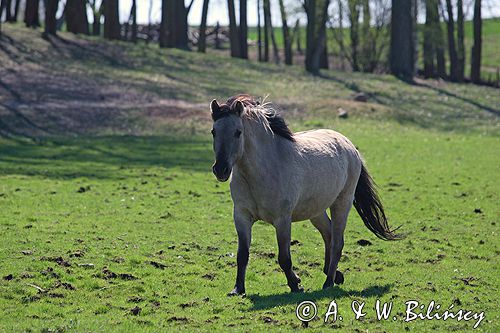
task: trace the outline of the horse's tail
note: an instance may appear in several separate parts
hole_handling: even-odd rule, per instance
[[[354,205],[358,213],[362,219],[366,227],[378,237],[385,240],[395,240],[400,239],[403,237],[394,233],[394,231],[389,228],[382,204],[375,187],[375,184],[363,164],[362,163],[361,173],[356,187],[355,194]]]

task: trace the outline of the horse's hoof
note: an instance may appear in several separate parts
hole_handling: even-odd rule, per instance
[[[337,284],[343,284],[344,282],[344,276],[342,272],[338,271],[336,271],[336,273],[334,283]]]
[[[234,296],[245,296],[245,292],[244,288],[243,290],[236,287],[232,291],[227,294],[227,296],[231,297]]]
[[[334,282],[330,279],[327,278],[327,279],[324,283],[322,288],[325,289],[327,289],[333,286],[334,284]]]

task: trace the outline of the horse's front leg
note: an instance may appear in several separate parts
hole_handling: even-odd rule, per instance
[[[249,250],[251,242],[251,230],[253,221],[250,215],[239,210],[235,209],[234,212],[234,222],[238,237],[237,267],[237,275],[234,289],[227,295],[230,296],[241,295],[245,294],[245,275],[249,257]]]
[[[304,290],[299,285],[300,279],[295,273],[292,268],[292,263],[290,250],[291,236],[291,218],[281,218],[273,223],[276,229],[276,232],[279,250],[278,261],[280,266],[284,272],[286,276],[288,285],[291,289],[292,292],[300,292]]]

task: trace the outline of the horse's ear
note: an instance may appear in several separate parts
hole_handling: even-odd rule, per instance
[[[215,98],[210,104],[210,108],[212,113],[217,113],[220,109],[220,107],[217,101],[216,100]]]
[[[234,112],[239,116],[241,116],[241,114],[242,114],[244,110],[244,106],[242,102],[240,101],[236,101],[234,108]]]

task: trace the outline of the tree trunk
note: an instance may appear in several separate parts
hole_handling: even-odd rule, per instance
[[[358,52],[359,44],[359,10],[358,6],[359,0],[348,0],[349,14],[350,31],[351,45],[351,65],[353,71],[360,71],[359,64],[359,56]]]
[[[326,44],[326,23],[328,15],[329,0],[324,0],[321,2],[316,2],[316,0],[307,0],[305,6],[308,20],[306,54],[305,66],[307,71],[313,74],[318,74],[321,66],[321,58],[324,53],[324,49]],[[317,9],[321,10],[318,12],[315,10]]]
[[[39,17],[39,0],[26,0],[25,15],[24,22],[27,27],[31,27],[35,28],[40,26]]]
[[[241,49],[239,45],[239,36],[238,29],[236,21],[235,9],[234,4],[234,0],[228,0],[228,11],[229,19],[230,39],[231,57],[239,57],[240,55]]]
[[[273,27],[272,24],[271,17],[269,17],[269,26],[271,38],[273,49],[273,54],[275,63],[278,64],[280,63],[280,58],[279,51],[277,45]]]
[[[137,35],[138,31],[137,20],[137,7],[136,0],[132,0],[131,14],[132,18],[132,33],[131,40],[133,43],[137,43]]]
[[[160,31],[160,47],[170,47],[188,50],[189,49],[188,42],[189,42],[188,35],[188,28],[187,17],[193,3],[193,0],[188,7],[185,7],[184,0],[163,0],[162,5],[162,19]]]
[[[119,0],[104,0],[104,15],[105,19],[104,24],[104,37],[110,40],[117,40],[121,39],[121,28],[119,20]]]
[[[463,4],[463,0],[457,0],[457,81],[461,82],[464,80],[465,66],[465,56],[464,35],[464,23]]]
[[[6,18],[5,17],[5,22],[13,22],[12,4],[12,0],[2,0],[2,2],[4,5],[5,14]],[[1,15],[0,18],[1,20]]]
[[[102,14],[103,8],[103,3],[102,1],[98,9],[97,6],[97,2],[98,1],[94,0],[90,3],[91,7],[93,16],[92,31],[92,35],[97,36],[101,35],[100,34],[101,26],[100,19]]]
[[[439,23],[439,14],[437,11],[437,0],[426,0],[425,4],[426,10],[426,19],[424,29],[423,51],[424,63],[424,74],[426,78],[432,77],[436,77],[436,72],[435,61],[437,57],[437,48],[436,27]]]
[[[86,0],[67,0],[65,11],[66,25],[68,31],[77,34],[89,34],[89,29],[87,15]]]
[[[279,0],[279,4],[282,21],[282,29],[284,45],[285,64],[290,65],[292,65],[293,60],[292,57],[292,43],[289,29],[287,21],[287,15],[285,9],[283,0]]]
[[[247,0],[240,0],[240,6],[239,11],[240,9],[239,32],[240,57],[244,59],[248,59],[248,43],[247,41],[248,37],[247,14]]]
[[[264,61],[267,62],[269,61],[269,44],[270,22],[270,4],[269,0],[263,0],[263,4],[264,24]]]
[[[262,55],[262,45],[261,26],[261,8],[260,3],[261,5],[261,0],[257,0],[257,22],[258,42],[258,60],[261,62],[263,60]]]
[[[13,18],[13,22],[17,22],[18,18],[19,11],[21,0],[16,0],[14,9]]]
[[[45,25],[44,36],[52,35],[56,35],[57,27],[56,12],[57,14],[58,4],[59,0],[47,0],[46,2],[45,15]]]
[[[206,50],[206,32],[207,20],[208,12],[209,0],[204,0],[203,3],[201,22],[199,30],[198,48],[198,52],[200,52],[204,53]]]
[[[454,25],[453,10],[451,0],[446,0],[446,4],[448,16],[447,25],[448,39],[448,43],[450,66],[450,78],[453,82],[458,80],[458,64],[456,46],[455,48]]]
[[[1,35],[1,17],[2,17],[5,5],[3,1],[0,1],[0,37]]]
[[[482,35],[482,30],[481,7],[481,0],[475,0],[474,5],[473,31],[474,43],[471,52],[471,81],[475,83],[480,83],[481,81],[480,75],[481,61]]]
[[[297,49],[296,49],[299,54],[303,54],[303,52],[301,44],[301,36],[300,25],[300,21],[301,20],[297,19],[295,24],[294,31],[294,38],[296,39]]]
[[[374,42],[373,37],[371,31],[371,27],[370,23],[371,15],[370,8],[368,0],[362,0],[363,16],[363,21],[361,27],[361,42],[362,40],[361,51],[360,64],[363,72],[370,72],[374,70],[372,67],[372,57],[376,56],[372,51]]]
[[[329,68],[328,49],[326,34],[326,26],[325,28],[325,37],[324,37],[322,42],[323,46],[322,45],[323,50],[320,55],[320,63],[319,65],[321,69],[327,69]]]
[[[415,73],[415,69],[414,54],[415,48],[412,44],[414,43],[413,32],[414,27],[413,20],[414,11],[413,4],[414,0],[408,1],[392,0],[391,19],[390,62],[390,69],[393,74],[406,80],[412,80]]]

